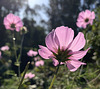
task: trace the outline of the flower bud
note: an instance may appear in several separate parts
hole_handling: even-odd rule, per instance
[[[28,33],[27,32],[27,28],[24,26],[22,27],[21,27],[20,31],[21,35],[24,34]]]

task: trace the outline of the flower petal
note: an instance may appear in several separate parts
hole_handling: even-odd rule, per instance
[[[52,52],[47,48],[43,46],[39,45],[40,49],[38,51],[40,56],[45,59],[49,59],[52,54]]]
[[[53,65],[56,66],[59,64],[58,60],[57,60],[54,58],[52,58],[53,62]],[[65,62],[61,62],[60,65],[66,64],[65,63]]]
[[[22,27],[23,25],[22,21],[18,21],[20,22],[16,23],[16,27]]]
[[[29,50],[27,53],[28,56],[32,57],[37,55],[39,53],[37,51]]]
[[[52,60],[53,60],[53,65],[56,66],[59,64],[58,59],[57,61],[54,57]]]
[[[4,19],[4,25],[10,26],[10,22],[6,19],[8,18],[6,16]]]
[[[36,67],[43,66],[44,65],[44,61],[42,60],[38,61],[36,61],[35,65]]]
[[[59,41],[60,45],[60,49],[66,49],[71,42],[72,42],[74,35],[74,31],[70,28],[62,26],[61,27],[57,27],[55,31]]]
[[[82,58],[86,55],[87,51],[91,48],[86,49],[88,50],[82,51],[70,52],[69,55],[72,55],[67,59],[73,59],[78,60]]]
[[[92,19],[95,19],[95,14],[93,10],[92,13]]]
[[[52,32],[51,32],[46,36],[45,43],[46,41],[46,46],[52,51],[56,53],[58,50],[59,43],[56,35],[55,36],[55,31],[53,29]]]
[[[20,27],[16,27],[16,31],[19,32],[20,31]]]
[[[68,60],[66,63],[66,64],[68,68],[70,71],[75,68]]]
[[[85,41],[84,34],[81,32],[80,31],[73,41],[68,48],[70,50],[74,52],[74,51],[78,51],[84,47],[85,45]]]
[[[89,10],[85,10],[84,17],[87,18],[91,18],[91,11]]]
[[[83,21],[80,21],[76,22],[76,24],[78,27],[82,27],[82,26],[84,22]]]
[[[12,29],[11,29],[10,25],[5,25],[5,27],[8,31],[8,29],[14,30]]]
[[[24,76],[25,79],[28,78],[28,74],[25,74],[25,78]]]
[[[20,22],[22,22],[19,16],[15,16],[14,19],[13,23],[16,24]]]
[[[11,25],[14,21],[15,16],[11,13],[7,15],[7,19],[10,23]]]
[[[77,70],[81,65],[85,65],[87,64],[76,60],[69,60],[71,61],[67,61],[66,63],[69,70],[73,72]]]

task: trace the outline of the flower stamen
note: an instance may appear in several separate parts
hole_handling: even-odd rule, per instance
[[[85,22],[88,22],[90,20],[87,18],[86,17]]]
[[[12,23],[10,27],[13,28],[15,28],[15,24]]]

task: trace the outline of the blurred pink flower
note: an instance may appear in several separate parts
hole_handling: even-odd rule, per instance
[[[33,79],[31,78],[35,77],[35,74],[30,73],[26,73],[28,74],[25,74],[25,78]]]
[[[45,40],[46,44],[47,47],[46,47],[39,45],[40,49],[37,51],[39,51],[39,55],[45,59],[50,59],[50,58],[52,59],[55,66],[56,66],[60,63],[61,64],[66,64],[67,66],[70,71],[76,71],[81,65],[85,65],[85,63],[79,61],[79,59],[83,58],[86,54],[89,49],[89,47],[87,50],[83,51],[78,51],[81,50],[85,45],[85,41],[84,34],[81,32],[79,32],[77,36],[74,39],[74,31],[70,28],[62,26],[60,27],[58,27],[47,35]]]
[[[33,58],[35,59],[33,60],[37,61],[41,58],[38,56]]]
[[[13,30],[17,30],[15,31],[19,32],[21,27],[23,27],[23,24],[20,18],[19,17],[14,15],[14,14],[11,13],[7,15],[4,19],[4,24],[6,28],[6,29]]]
[[[3,51],[9,50],[9,47],[7,46],[2,46],[1,49]]]
[[[95,20],[95,15],[94,11],[90,12],[92,11],[86,10],[81,12],[80,12],[78,17],[76,25],[79,27],[80,27],[87,28],[85,27],[89,24],[92,25],[93,23],[94,18]]]
[[[42,60],[38,61],[35,63],[36,68],[37,67],[42,66],[44,65],[44,61]]]
[[[27,53],[28,56],[32,57],[37,55],[39,53],[37,51],[29,50]]]

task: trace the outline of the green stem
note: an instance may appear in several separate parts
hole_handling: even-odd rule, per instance
[[[56,69],[56,71],[53,78],[51,83],[49,87],[49,89],[51,89],[53,85],[57,75],[59,69],[60,61]]]
[[[18,70],[19,76],[20,78],[20,65],[21,61],[22,49],[24,38],[24,33],[22,36],[21,44],[20,53],[20,57],[17,61],[19,62]]]
[[[13,32],[13,40],[14,52],[16,60],[17,62],[17,58],[16,47],[15,40],[16,40]]]
[[[49,87],[49,89],[51,89],[56,78],[56,75],[54,75],[54,76],[51,83]]]
[[[24,77],[29,67],[30,62],[28,62],[25,68],[24,73],[21,80],[19,85],[18,88],[19,89],[21,88],[22,83],[24,79]]]

